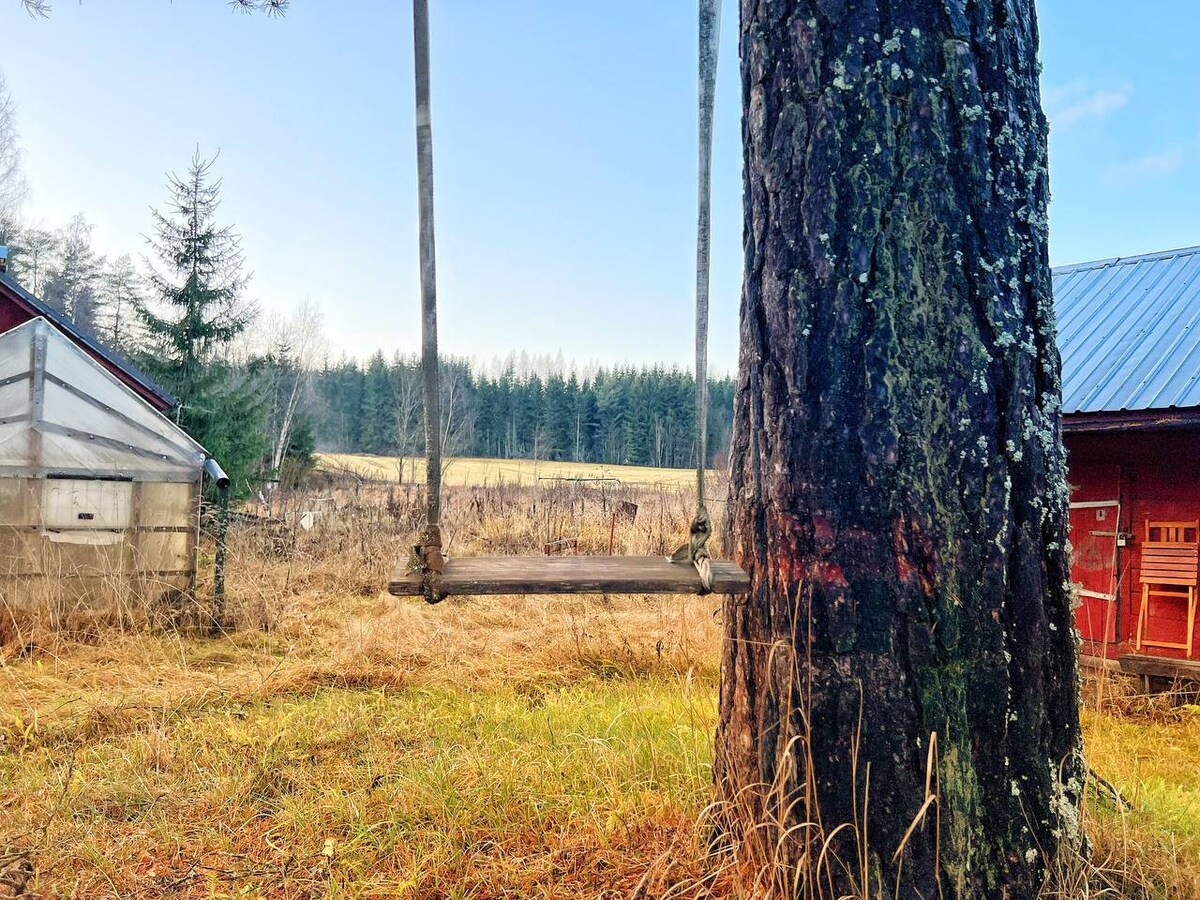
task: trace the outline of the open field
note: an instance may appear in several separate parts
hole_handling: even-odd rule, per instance
[[[424,898],[764,897],[745,861],[710,850],[706,840],[720,645],[720,600],[713,598],[497,598],[430,605],[387,597],[381,589],[418,513],[414,498],[397,486],[321,484],[314,491],[327,501],[313,531],[243,525],[232,535],[231,629],[216,637],[141,621],[75,613],[58,633],[9,611],[0,633],[0,873],[38,897],[387,897]],[[1065,879],[1061,897],[1200,898],[1200,717],[1192,706],[1132,696],[1123,683],[1091,684],[1086,724],[1091,764],[1122,798],[1102,789],[1090,794],[1087,822],[1095,847],[1088,888]],[[586,546],[607,541],[609,498],[602,488],[562,485],[545,491],[511,486],[451,491],[447,511],[457,542],[493,552],[527,552],[548,534],[570,531]],[[623,548],[650,552],[675,539],[690,509],[686,493],[641,490],[639,518],[618,536]],[[285,522],[316,502],[303,494],[280,504]],[[1122,894],[1100,894],[1112,882]]]
[[[537,460],[505,460],[461,457],[445,460],[443,482],[450,486],[536,485],[540,480],[603,479],[627,485],[666,487],[689,489],[695,484],[695,470]],[[403,481],[424,483],[425,465],[423,458],[374,456],[358,454],[318,454],[319,464],[326,469],[348,471],[375,479],[399,481],[403,463]]]

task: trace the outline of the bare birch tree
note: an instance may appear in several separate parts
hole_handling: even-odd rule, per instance
[[[278,473],[288,451],[297,421],[297,413],[312,384],[312,374],[326,348],[320,309],[307,297],[287,319],[276,317],[268,323],[265,331],[270,337],[278,375],[275,393],[277,404],[272,439],[271,470]]]
[[[22,164],[23,155],[17,125],[17,108],[2,71],[0,71],[0,220],[15,219],[28,193],[28,185],[23,173]]]

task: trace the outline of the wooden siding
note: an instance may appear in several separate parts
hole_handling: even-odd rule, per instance
[[[1117,499],[1121,502],[1118,530],[1129,536],[1126,546],[1118,548],[1116,569],[1117,595],[1112,641],[1105,642],[1095,625],[1099,602],[1085,597],[1076,617],[1088,653],[1114,658],[1132,650],[1141,596],[1141,551],[1147,521],[1187,521],[1200,519],[1200,429],[1174,429],[1167,431],[1138,431],[1111,433],[1069,432],[1064,436],[1068,451],[1068,474],[1073,502]],[[1145,636],[1153,640],[1184,641],[1187,632],[1186,603],[1168,601],[1151,604]],[[1146,647],[1141,653],[1170,658],[1185,657],[1183,650]],[[1075,581],[1085,579],[1085,560],[1080,558],[1075,566]],[[1193,645],[1192,656],[1200,659],[1200,646]],[[1110,498],[1115,483],[1120,496]],[[1073,515],[1076,524],[1082,517]]]

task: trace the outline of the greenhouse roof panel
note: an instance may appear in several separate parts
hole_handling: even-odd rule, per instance
[[[47,321],[37,317],[0,335],[0,382],[0,473],[11,475],[27,471],[33,474],[131,478],[137,480],[196,480],[206,453],[188,434],[148,404]]]

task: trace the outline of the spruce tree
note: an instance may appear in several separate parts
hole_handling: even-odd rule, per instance
[[[558,460],[569,459],[574,446],[575,426],[574,403],[568,392],[566,383],[560,375],[552,374],[547,378],[544,400],[544,428],[546,443],[545,458]]]
[[[245,331],[256,311],[242,299],[246,283],[240,239],[230,227],[217,225],[216,215],[220,202],[221,180],[213,177],[213,159],[205,159],[197,152],[184,176],[169,175],[166,211],[153,210],[154,234],[149,240],[158,261],[149,274],[151,302],[139,304],[138,313],[145,330],[147,348],[141,360],[144,367],[178,398],[177,421],[224,465],[239,490],[246,490],[251,473],[267,449],[263,410],[252,381],[226,359],[232,343]]]
[[[381,455],[391,454],[397,445],[396,400],[391,373],[381,351],[371,357],[365,372],[362,405],[362,450],[370,454]]]
[[[144,304],[140,311],[150,341],[160,353],[155,373],[169,383],[184,409],[207,388],[209,363],[243,332],[253,317],[253,310],[244,305],[241,298],[248,278],[242,272],[244,260],[239,238],[230,227],[216,226],[221,181],[212,177],[213,160],[206,160],[196,153],[185,176],[168,175],[169,198],[166,211],[152,210],[155,234],[149,241],[162,268],[152,268],[149,281],[162,314]]]
[[[575,452],[572,459],[579,461],[608,462],[602,456],[603,448],[598,439],[601,427],[600,415],[598,410],[594,383],[586,383],[578,395],[576,405],[576,441]]]
[[[362,407],[364,384],[363,371],[354,360],[343,358],[338,364],[332,365],[328,363],[317,379],[317,392],[320,402],[315,441],[322,449],[343,452],[357,452],[361,450]]]

